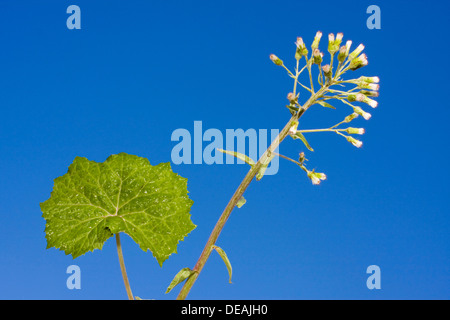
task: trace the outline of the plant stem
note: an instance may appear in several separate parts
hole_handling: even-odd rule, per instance
[[[134,300],[130,285],[128,279],[125,266],[122,250],[121,245],[119,232],[115,234],[116,240],[117,250],[118,254],[121,271],[123,278],[127,294],[129,300]]]
[[[270,158],[279,145],[289,134],[289,130],[292,126],[314,102],[326,92],[330,84],[325,85],[318,92],[312,95],[308,100],[300,109],[298,113],[294,114],[255,165],[253,165],[244,178],[230,200],[222,213],[213,230],[197,262],[192,271],[194,271],[191,276],[187,279],[179,293],[176,300],[184,300],[187,296],[209,257],[222,230],[232,211],[253,179],[259,171],[264,163]]]
[[[344,131],[347,129],[333,129],[333,126],[332,128],[324,129],[314,129],[302,130],[298,130],[298,132],[305,133],[322,132],[333,132],[340,131]]]

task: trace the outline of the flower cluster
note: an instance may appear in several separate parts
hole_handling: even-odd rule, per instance
[[[295,120],[287,133],[295,139],[300,139],[310,151],[313,151],[303,134],[314,132],[333,132],[342,136],[353,145],[359,148],[364,143],[351,135],[361,135],[365,133],[365,129],[352,127],[342,128],[341,125],[347,124],[360,116],[368,121],[373,116],[355,103],[361,103],[376,109],[378,102],[373,99],[379,96],[379,78],[375,76],[363,76],[345,81],[342,76],[348,71],[354,71],[368,65],[367,55],[363,51],[366,47],[361,43],[351,52],[352,41],[348,40],[343,45],[343,33],[329,34],[327,51],[330,55],[329,63],[324,64],[324,53],[320,51],[319,47],[323,32],[318,31],[313,40],[310,54],[302,38],[298,37],[296,43],[295,58],[297,62],[295,72],[291,72],[275,54],[270,55],[270,59],[277,65],[283,67],[294,80],[294,90],[287,95],[289,103],[287,107]],[[335,109],[328,101],[337,99],[352,108],[352,113],[339,123],[331,127],[324,129],[298,130],[298,120],[309,107],[317,105]],[[283,156],[299,165],[307,174],[314,185],[327,178],[325,174],[306,169],[304,155],[302,151],[299,162]],[[305,104],[301,105],[299,101],[298,85],[309,91],[311,95]],[[309,87],[299,81],[299,76],[304,70],[308,70],[310,82]],[[316,91],[314,87],[313,75],[314,71],[318,73],[317,81],[321,88]],[[304,57],[307,65],[300,69],[299,62]],[[354,87],[343,91],[342,86],[353,85]],[[318,71],[311,70],[313,65],[318,65]]]

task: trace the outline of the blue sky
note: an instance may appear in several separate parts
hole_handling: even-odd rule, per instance
[[[309,46],[316,32],[344,32],[344,40],[365,44],[370,65],[353,74],[381,77],[379,105],[369,122],[357,118],[354,125],[366,128],[361,150],[336,135],[321,133],[307,135],[316,152],[306,152],[310,167],[326,173],[329,179],[314,187],[302,171],[292,163],[281,160],[277,174],[252,183],[246,193],[247,204],[233,213],[216,244],[226,251],[233,266],[233,284],[229,284],[226,268],[218,255],[212,255],[188,297],[195,299],[450,299],[448,123],[450,107],[446,93],[449,68],[448,57],[449,3],[441,1],[341,1],[236,1],[43,1],[3,0],[0,4],[0,107],[2,112],[0,138],[0,299],[126,299],[113,238],[107,241],[102,249],[75,259],[55,249],[47,249],[39,203],[49,198],[54,178],[63,175],[76,155],[103,162],[110,154],[125,152],[149,158],[152,164],[171,161],[171,132],[181,127],[193,132],[194,121],[202,121],[203,129],[281,129],[291,116],[285,107],[287,94],[292,88],[291,79],[267,58],[274,52],[292,68],[296,36],[301,36]],[[248,169],[245,165],[181,165],[172,165],[174,171],[189,179],[188,188],[194,203],[191,212],[196,227],[161,268],[150,253],[144,253],[127,235],[122,236],[126,266],[134,295],[154,299],[174,299],[179,289],[163,294],[175,274],[183,267],[193,267],[218,217]],[[350,110],[341,103],[337,110],[311,108],[302,119],[303,128],[327,127],[341,120]],[[82,272],[80,291],[66,289],[66,267],[76,263]],[[67,7],[73,3],[81,7],[81,30],[66,29]],[[366,28],[367,6],[374,4],[381,8],[381,31]],[[381,290],[368,290],[366,267],[377,264],[381,270]],[[279,152],[292,157],[305,150],[300,141],[285,141]]]

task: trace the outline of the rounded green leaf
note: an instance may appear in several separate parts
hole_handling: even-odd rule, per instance
[[[169,163],[164,163],[154,166],[150,165],[148,159],[124,153],[109,156],[105,162],[99,163],[77,156],[65,175],[55,179],[50,199],[40,204],[46,224],[47,248],[56,247],[75,258],[95,249],[101,249],[105,241],[116,233],[123,232],[127,234],[145,251],[150,250],[160,265],[176,250],[178,242],[196,227],[191,221],[189,212],[193,202],[188,196],[187,180],[172,171]]]

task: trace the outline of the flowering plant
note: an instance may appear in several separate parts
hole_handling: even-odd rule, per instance
[[[215,244],[217,239],[232,211],[236,206],[241,207],[245,202],[243,195],[253,179],[261,180],[266,169],[274,157],[278,156],[296,164],[306,173],[312,184],[317,185],[327,178],[326,174],[307,169],[304,151],[300,153],[298,161],[275,152],[282,141],[289,136],[295,139],[300,139],[310,151],[314,151],[303,134],[315,132],[333,132],[343,137],[354,146],[360,148],[363,143],[352,135],[361,135],[365,133],[364,128],[342,127],[360,116],[369,121],[372,115],[354,103],[363,103],[375,109],[378,104],[372,97],[378,97],[379,84],[379,78],[363,76],[347,80],[342,77],[349,71],[355,71],[368,64],[367,56],[363,52],[365,46],[361,44],[351,52],[352,41],[348,41],[342,46],[343,33],[328,34],[328,52],[330,56],[329,63],[324,64],[324,53],[319,50],[319,46],[322,36],[322,32],[318,31],[315,36],[311,48],[311,55],[302,38],[298,37],[295,43],[295,55],[296,65],[294,71],[290,70],[281,59],[274,54],[270,54],[270,60],[276,65],[285,69],[294,82],[292,91],[287,94],[288,105],[287,105],[292,117],[257,162],[247,156],[236,152],[219,150],[235,156],[249,164],[251,168],[238,187],[224,210],[210,236],[194,268],[184,268],[177,274],[169,287],[168,292],[177,284],[186,281],[177,298],[185,299],[213,250],[218,248]],[[338,100],[351,107],[352,111],[345,119],[329,128],[304,130],[299,128],[299,120],[302,116],[311,106],[316,105],[336,109],[328,102],[332,100]],[[302,105],[299,101],[300,95],[298,91],[299,85],[311,94]],[[298,77],[306,70],[309,75],[309,86],[301,83]],[[227,265],[231,277],[231,265],[224,251],[221,248],[219,252]],[[313,79],[313,70],[315,64],[318,70],[317,82],[319,86],[315,87]],[[300,69],[300,63],[304,57],[305,66]],[[342,90],[349,85],[353,85],[352,89]]]
[[[126,272],[119,233],[126,233],[145,251],[150,250],[160,265],[176,250],[179,242],[196,227],[190,219],[190,209],[193,202],[188,196],[187,180],[172,171],[169,162],[154,166],[146,159],[122,153],[108,157],[105,162],[99,163],[77,156],[66,174],[56,179],[50,199],[40,204],[46,224],[47,246],[58,248],[74,258],[96,249],[101,249],[105,241],[115,235],[120,266],[128,297],[134,299]],[[230,150],[218,150],[243,160],[250,168],[228,203],[215,226],[194,268],[184,268],[174,277],[166,292],[170,291],[177,285],[185,281],[177,299],[185,299],[213,251],[217,252],[225,262],[231,282],[232,272],[231,264],[224,250],[215,244],[233,209],[242,207],[246,201],[243,195],[253,179],[261,180],[272,160],[277,156],[295,163],[303,170],[315,186],[327,178],[326,174],[308,169],[304,152],[300,152],[298,161],[275,152],[282,141],[288,137],[301,140],[309,151],[314,151],[303,134],[315,132],[333,132],[343,137],[354,146],[361,147],[363,143],[352,135],[364,135],[365,129],[345,126],[360,116],[367,120],[372,116],[355,103],[365,104],[373,108],[377,107],[377,103],[373,98],[378,96],[379,78],[362,76],[347,81],[342,76],[349,71],[354,71],[368,64],[367,56],[362,52],[365,47],[361,44],[351,52],[351,40],[342,45],[343,33],[329,34],[328,41],[329,63],[324,64],[324,53],[318,49],[322,34],[319,30],[316,34],[310,52],[300,36],[295,43],[296,68],[292,72],[279,57],[271,53],[270,59],[274,64],[285,69],[294,82],[292,91],[287,94],[287,107],[291,115],[287,123],[260,158],[256,161],[246,155]],[[307,130],[299,128],[299,120],[308,109],[314,105],[336,109],[329,102],[333,100],[341,101],[352,109],[351,113],[338,123],[328,128]],[[300,103],[299,86],[310,93],[305,102]],[[304,72],[309,72],[309,85],[300,83],[299,76]],[[313,70],[317,65],[317,85],[313,79]],[[304,57],[305,65],[300,69],[300,63]],[[344,91],[347,85],[354,86]]]

